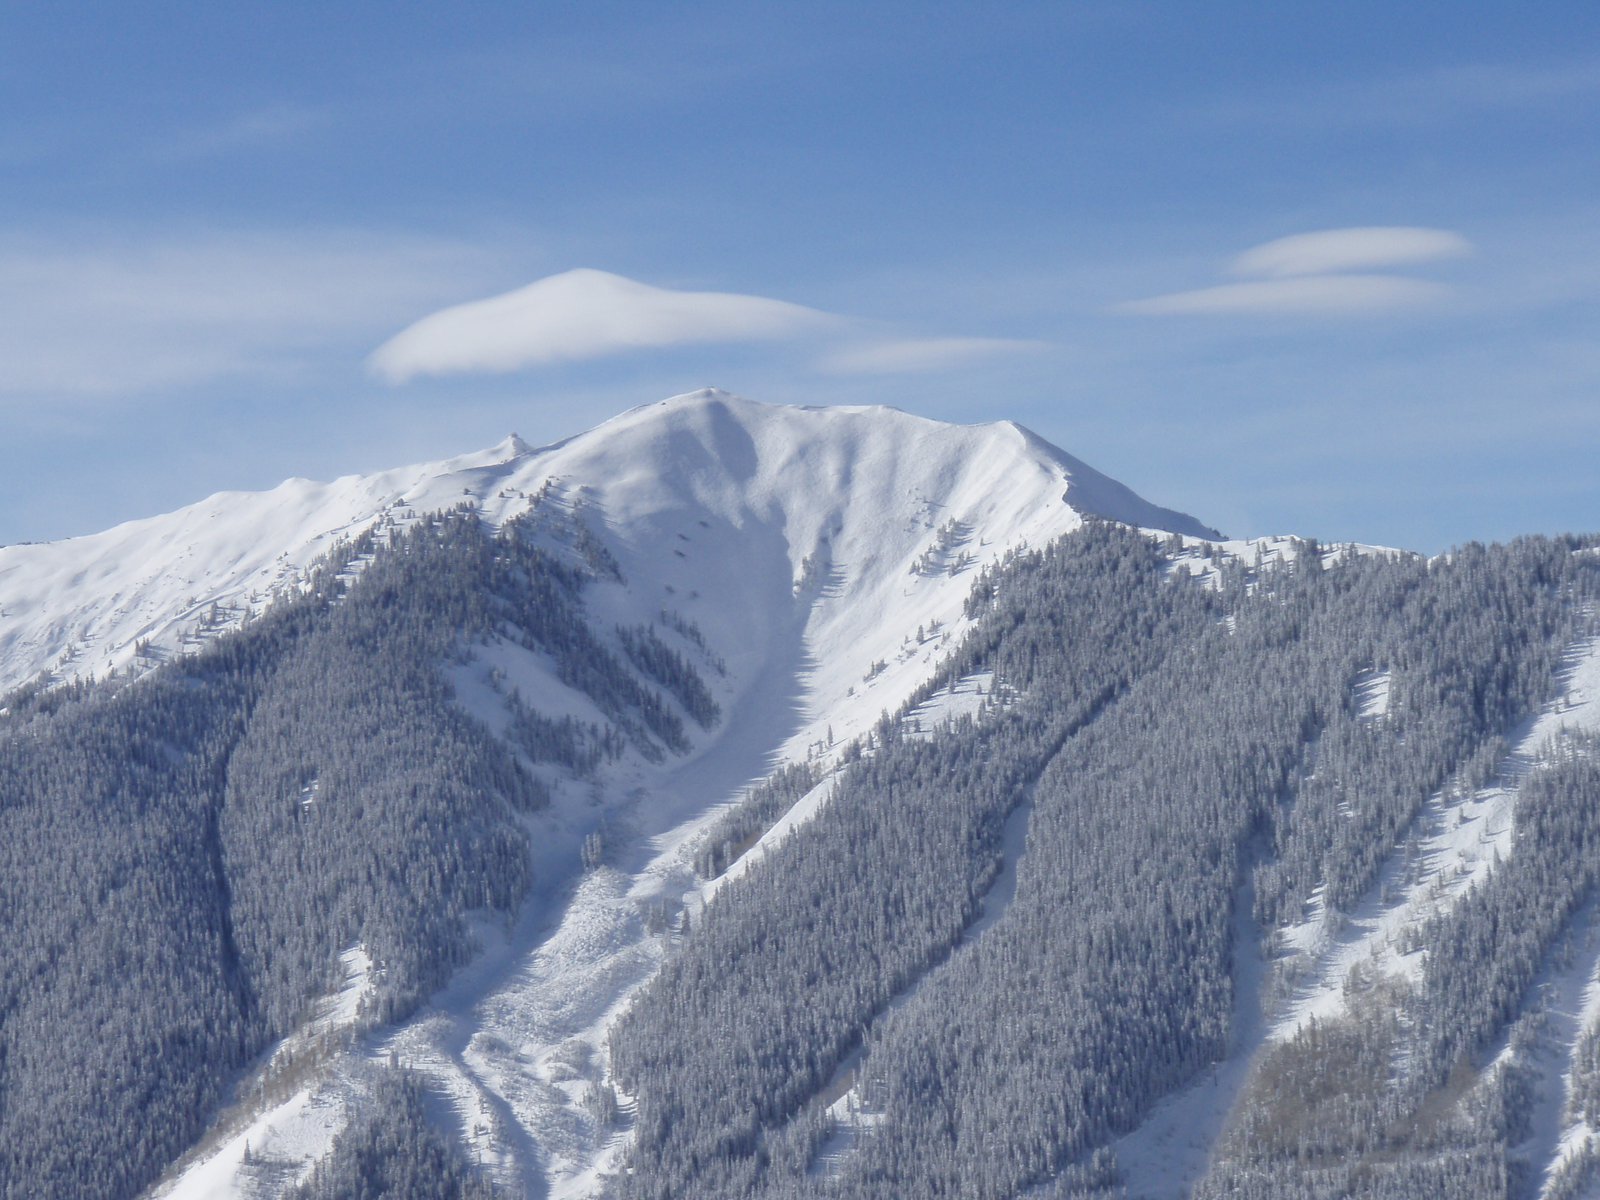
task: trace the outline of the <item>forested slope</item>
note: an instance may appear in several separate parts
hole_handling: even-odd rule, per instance
[[[892,724],[842,779],[826,809],[752,873],[723,889],[686,945],[617,1029],[614,1060],[622,1085],[638,1093],[637,1149],[617,1195],[1011,1196],[1047,1184],[1063,1195],[1117,1184],[1112,1142],[1138,1125],[1153,1103],[1228,1053],[1236,956],[1237,905],[1257,939],[1317,898],[1341,906],[1361,896],[1417,811],[1442,785],[1479,786],[1505,750],[1505,737],[1554,693],[1563,649],[1588,631],[1594,572],[1564,540],[1469,548],[1432,563],[1410,556],[1358,556],[1326,568],[1313,546],[1285,566],[1253,573],[1234,561],[1200,579],[1169,570],[1153,542],[1103,524],[1013,563],[975,596],[989,610],[956,669],[993,672],[995,691],[1016,699],[925,741]],[[1435,948],[1420,987],[1397,990],[1374,1027],[1408,1038],[1404,1073],[1393,1068],[1396,1045],[1375,1049],[1381,1069],[1337,1075],[1313,1055],[1314,1088],[1328,1093],[1310,1126],[1272,1140],[1240,1132],[1216,1179],[1267,1179],[1262,1195],[1498,1195],[1510,1137],[1477,1117],[1447,1145],[1412,1128],[1458,1061],[1476,1062],[1516,1014],[1549,939],[1591,886],[1592,767],[1575,749],[1532,784],[1513,867],[1425,935]],[[1026,795],[1033,808],[1014,903],[979,939],[960,939],[996,866],[1000,821]],[[853,1075],[852,1151],[818,1156],[841,1117],[828,1082],[862,1038],[868,1051]],[[1356,681],[1376,668],[1391,674],[1393,695],[1383,721],[1363,716]],[[1381,1147],[1359,1175],[1307,1171],[1306,1137],[1341,1161]],[[1246,1095],[1241,1121],[1283,1120],[1282,1081]],[[1362,1062],[1362,1037],[1329,1052]],[[1240,1177],[1237,1154],[1263,1164]],[[925,987],[911,983],[950,956]]]
[[[957,437],[898,416],[862,463],[889,461],[906,428],[945,457],[863,495],[899,498],[892,530],[854,500],[796,505],[832,466],[788,455],[787,426],[750,436],[743,484],[714,472],[761,412],[711,393],[622,430],[645,446],[664,427],[675,449],[600,505],[582,483],[510,489],[492,519],[479,499],[345,542],[260,615],[161,665],[93,683],[40,680],[0,704],[0,1198],[204,1194],[212,1177],[249,1196],[600,1194],[615,1197],[1217,1197],[1582,1197],[1600,1181],[1600,665],[1595,614],[1600,558],[1577,537],[1464,547],[1437,559],[1282,539],[1221,545],[1027,504],[1064,469],[1011,427],[984,427],[984,445],[1030,455],[1027,482],[997,510]],[[1212,1106],[1201,1143],[1155,1136],[1201,1104]],[[327,1102],[328,1122],[299,1145],[295,1114]],[[957,488],[971,520],[947,514],[936,487]],[[266,1111],[305,1084],[277,1126]],[[1049,538],[1021,546],[1011,520]]]
[[[557,762],[573,737],[656,755],[685,745],[685,719],[716,717],[688,665],[645,629],[614,636],[587,624],[581,594],[590,571],[581,554],[552,551],[517,521],[495,534],[468,512],[424,519],[383,547],[367,539],[346,547],[311,579],[304,594],[242,630],[131,683],[22,691],[6,702],[0,728],[0,1032],[0,1193],[8,1197],[132,1196],[202,1133],[242,1069],[308,1017],[314,1002],[341,983],[340,952],[359,945],[377,966],[366,1023],[405,1015],[474,951],[462,919],[473,911],[511,912],[531,884],[525,820],[547,801],[540,762]],[[519,729],[508,743],[458,708],[442,672],[448,661],[491,631],[537,649],[608,718],[607,731]],[[668,694],[689,698],[688,714]]]

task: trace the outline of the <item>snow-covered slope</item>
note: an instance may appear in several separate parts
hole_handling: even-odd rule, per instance
[[[185,1199],[279,1195],[326,1153],[364,1096],[364,1062],[400,1062],[428,1077],[438,1119],[463,1138],[473,1159],[513,1194],[587,1198],[625,1160],[633,1105],[610,1072],[608,1030],[681,942],[729,880],[784,860],[773,851],[797,828],[827,812],[842,748],[916,695],[904,725],[916,735],[950,717],[996,704],[994,676],[976,674],[916,696],[970,624],[962,605],[978,572],[1021,545],[1042,545],[1094,514],[1184,536],[1170,569],[1221,585],[1233,564],[1252,588],[1265,570],[1319,552],[1324,568],[1389,550],[1278,538],[1228,543],[1187,516],[1156,508],[1014,424],[945,425],[884,408],[785,409],[705,390],[634,410],[572,440],[535,450],[515,438],[475,455],[326,484],[292,481],[269,493],[219,495],[183,511],[58,545],[0,548],[0,691],[46,672],[54,679],[144,667],[241,621],[305,579],[308,568],[342,539],[466,503],[496,526],[529,512],[528,527],[600,566],[582,597],[599,640],[647,625],[700,671],[721,712],[672,756],[626,751],[583,776],[548,767],[552,804],[527,817],[537,884],[514,921],[485,916],[475,929],[480,953],[425,1005],[400,1024],[358,1031],[359,1001],[377,968],[360,945],[345,950],[346,981],[240,1085],[229,1110],[149,1194]],[[1130,1196],[1186,1197],[1209,1169],[1266,1056],[1310,1023],[1337,1020],[1377,978],[1415,982],[1421,961],[1414,933],[1516,853],[1511,825],[1524,781],[1548,767],[1545,746],[1600,727],[1600,645],[1590,632],[1571,646],[1562,695],[1515,736],[1498,780],[1474,792],[1449,787],[1428,801],[1364,901],[1338,914],[1315,895],[1299,923],[1261,937],[1247,885],[1235,895],[1233,1008],[1227,1057],[1156,1105],[1115,1147]],[[1533,1194],[1569,1200],[1568,1179],[1600,1157],[1600,1129],[1575,1108],[1581,1040],[1600,1024],[1600,905],[1587,901],[1537,980],[1543,1020],[1499,1050],[1494,1066],[1531,1073],[1529,1132],[1514,1150]],[[500,732],[518,705],[601,724],[602,710],[512,632],[469,645],[443,668],[458,704]],[[715,880],[694,864],[729,808],[776,766],[805,761],[808,789]],[[841,1123],[811,1162],[818,1176],[839,1170],[880,1118],[849,1057],[824,1091]],[[1012,901],[1028,844],[1029,800],[1005,820],[1000,868],[955,952],[978,946]],[[1372,668],[1348,680],[1350,710],[1376,729],[1393,722],[1390,671]],[[940,978],[938,964],[895,996],[891,1011]],[[313,780],[300,803],[319,804]]]
[[[550,480],[593,505],[623,541],[624,563],[682,593],[745,590],[784,554],[796,570],[810,557],[819,587],[841,561],[868,572],[887,565],[884,557],[926,552],[929,571],[977,554],[980,538],[1047,537],[1089,512],[1147,527],[1210,536],[1193,518],[1158,508],[1013,423],[953,427],[884,408],[805,409],[758,404],[708,389],[636,409],[566,442],[535,451],[513,435],[491,449],[439,462],[321,483],[295,478],[263,493],[223,492],[178,511],[69,541],[0,547],[0,693],[49,672],[58,678],[93,676],[154,661],[259,611],[343,537],[469,501],[496,523],[528,507],[528,497]],[[727,605],[733,620],[759,622],[767,605]],[[735,642],[754,629],[730,628]]]
[[[585,1195],[621,1149],[623,1137],[591,1114],[594,1089],[609,1088],[605,1029],[667,954],[680,913],[703,904],[712,889],[693,870],[694,852],[711,824],[752,783],[781,763],[810,759],[825,773],[835,750],[902,705],[960,639],[964,602],[977,572],[1021,545],[1043,545],[1092,514],[1194,537],[1218,536],[1189,517],[1156,507],[1012,423],[953,427],[884,408],[784,408],[705,390],[634,410],[574,439],[535,451],[514,438],[477,455],[323,485],[294,480],[267,494],[223,494],[181,512],[71,542],[0,550],[0,684],[18,684],[47,669],[62,677],[143,664],[260,609],[340,539],[466,502],[495,524],[550,502],[588,528],[620,569],[585,592],[596,629],[649,622],[705,651],[723,670],[707,675],[724,717],[682,756],[656,763],[630,754],[592,779],[557,782],[553,806],[533,819],[539,889],[514,927],[480,931],[486,950],[432,1005],[399,1028],[378,1031],[275,1107],[235,1112],[155,1192],[184,1198],[259,1193],[263,1172],[293,1180],[326,1150],[360,1088],[356,1057],[394,1058],[425,1072],[452,1104],[454,1122],[496,1178],[528,1194]],[[512,689],[536,709],[585,715],[584,700],[520,645],[491,641],[448,669],[459,702],[496,729]],[[768,836],[774,840],[820,806],[827,781]],[[580,873],[585,841],[603,834],[603,865]]]

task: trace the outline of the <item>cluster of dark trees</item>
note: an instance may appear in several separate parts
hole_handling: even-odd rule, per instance
[[[483,1179],[466,1157],[459,1142],[442,1131],[439,1122],[430,1118],[428,1100],[440,1107],[447,1102],[441,1097],[430,1097],[424,1079],[402,1068],[374,1068],[362,1105],[335,1140],[328,1156],[315,1165],[310,1179],[290,1192],[288,1200],[511,1200]]]
[[[690,662],[646,630],[604,635],[586,620],[582,591],[601,558],[579,532],[574,555],[519,521],[494,533],[466,510],[424,519],[383,543],[364,537],[325,565],[303,592],[245,628],[133,681],[21,690],[0,706],[0,1198],[132,1197],[202,1133],[246,1068],[343,982],[340,952],[360,943],[377,966],[367,1022],[402,1017],[473,953],[462,918],[474,910],[510,914],[531,886],[526,820],[548,801],[543,763],[573,765],[559,734],[500,740],[455,704],[443,667],[490,637],[513,638],[551,658],[561,679],[588,695],[610,724],[591,733],[603,750],[626,743],[655,756],[687,745],[683,719],[714,720],[716,708]]]
[[[1363,896],[1427,799],[1445,786],[1476,787],[1492,774],[1508,733],[1552,695],[1563,650],[1586,632],[1599,581],[1569,539],[1466,548],[1445,559],[1357,557],[1325,570],[1317,546],[1305,543],[1292,564],[1258,570],[1230,561],[1207,583],[1174,570],[1160,546],[1120,527],[1094,523],[1047,550],[1015,557],[974,591],[979,623],[946,674],[992,671],[1006,704],[924,740],[883,722],[869,752],[842,772],[828,808],[716,897],[689,939],[615,1030],[612,1067],[637,1101],[633,1169],[612,1184],[616,1196],[1014,1196],[1035,1187],[1084,1196],[1116,1184],[1111,1144],[1228,1050],[1237,954],[1254,952],[1275,926],[1300,919],[1315,888],[1337,909]],[[1531,785],[1513,870],[1424,937],[1439,948],[1424,991],[1299,1047],[1245,1101],[1265,1114],[1250,1152],[1220,1160],[1211,1195],[1501,1195],[1514,1172],[1508,1077],[1473,1094],[1470,1120],[1428,1122],[1462,1057],[1473,1064],[1522,1006],[1532,973],[1567,914],[1589,894],[1595,796],[1587,754],[1575,750]],[[980,937],[964,937],[999,866],[1001,823],[1027,797],[1033,809],[1014,902]],[[823,1158],[836,1124],[824,1109],[851,1082],[871,1113],[843,1158]],[[1382,671],[1392,682],[1387,713],[1365,715],[1358,683]],[[1414,1072],[1394,1071],[1403,1029]]]

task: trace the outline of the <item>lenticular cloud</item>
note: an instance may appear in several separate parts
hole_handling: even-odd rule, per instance
[[[1439,301],[1448,295],[1448,289],[1438,283],[1386,275],[1327,275],[1233,283],[1124,303],[1117,311],[1139,315],[1185,315],[1269,313],[1308,315],[1352,315],[1420,306]]]
[[[1235,276],[1255,277],[1247,281],[1165,294],[1115,305],[1113,311],[1143,316],[1257,314],[1339,317],[1383,313],[1435,304],[1452,294],[1446,285],[1401,275],[1357,272],[1432,262],[1469,255],[1473,247],[1464,237],[1451,231],[1418,227],[1351,227],[1293,235],[1255,246],[1235,258],[1228,269]]]
[[[626,351],[693,343],[768,340],[800,336],[836,324],[837,318],[811,308],[762,297],[729,293],[677,291],[659,288],[603,271],[580,268],[551,276],[510,292],[440,310],[412,324],[379,347],[367,361],[374,374],[396,383],[422,376],[475,372],[504,373],[536,365],[596,358]]]
[[[1277,278],[1409,265],[1461,257],[1471,254],[1471,244],[1459,234],[1446,230],[1418,227],[1355,227],[1311,232],[1277,239],[1249,249],[1232,261],[1231,271],[1237,275]]]

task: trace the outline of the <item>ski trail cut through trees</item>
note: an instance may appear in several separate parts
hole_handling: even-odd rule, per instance
[[[1594,919],[1600,912],[1600,901],[1592,898],[1568,919],[1564,933],[1558,937],[1533,988],[1541,1000],[1541,1025],[1522,1063],[1533,1072],[1532,1101],[1528,1115],[1529,1137],[1512,1152],[1525,1161],[1538,1185],[1536,1195],[1548,1196],[1563,1165],[1581,1149],[1591,1133],[1583,1117],[1570,1118],[1566,1111],[1571,1093],[1575,1057],[1596,997],[1596,971],[1600,966],[1600,953]]]
[[[1254,916],[1253,864],[1246,862],[1240,868],[1243,881],[1235,890],[1232,915],[1233,995],[1228,1054],[1182,1089],[1162,1099],[1135,1131],[1113,1144],[1129,1200],[1184,1200],[1209,1166],[1211,1154],[1249,1078],[1250,1069],[1267,1034],[1262,1008],[1265,965],[1261,952],[1261,930]]]
[[[1523,782],[1541,767],[1541,750],[1566,730],[1600,731],[1600,639],[1583,638],[1567,648],[1551,702],[1505,735],[1510,746],[1489,785],[1469,793],[1450,783],[1426,801],[1392,847],[1371,888],[1346,914],[1330,911],[1320,888],[1314,895],[1307,920],[1275,931],[1274,942],[1281,952],[1272,986],[1274,1005],[1273,1041],[1289,1041],[1312,1019],[1327,1019],[1345,1012],[1344,981],[1359,963],[1412,982],[1421,978],[1422,960],[1410,932],[1450,911],[1467,891],[1487,879],[1497,863],[1512,854],[1515,809]]]
[[[1027,848],[1028,829],[1034,806],[1036,781],[1025,789],[1021,800],[1011,809],[1002,826],[1000,866],[979,904],[977,914],[945,956],[909,984],[884,1007],[874,1022],[910,1003],[962,950],[971,946],[1001,920],[1016,898],[1018,865]],[[834,1098],[826,1109],[836,1126],[819,1147],[809,1172],[814,1176],[835,1176],[863,1137],[881,1120],[883,1114],[873,1111],[862,1095],[859,1076],[865,1045],[859,1046],[841,1062],[820,1095]]]

